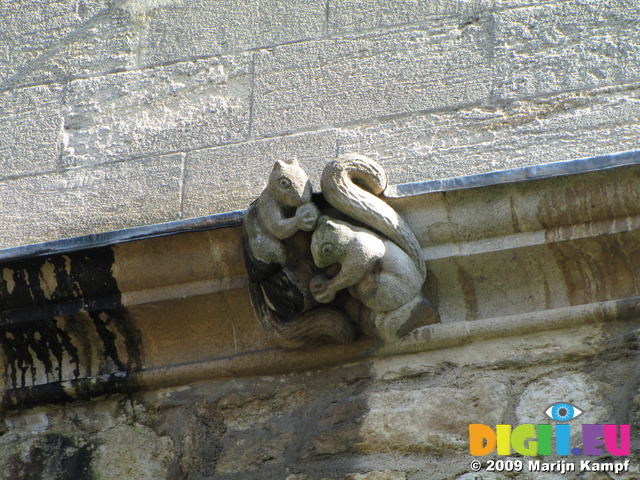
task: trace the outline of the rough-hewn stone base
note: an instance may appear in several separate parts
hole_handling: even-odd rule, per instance
[[[469,468],[468,424],[525,423],[552,423],[543,412],[554,401],[567,401],[582,409],[585,423],[631,423],[634,442],[638,441],[636,428],[640,415],[640,375],[635,367],[638,349],[636,334],[639,320],[608,325],[591,326],[507,339],[479,342],[467,347],[394,357],[347,366],[278,376],[198,383],[175,388],[53,407],[42,407],[5,415],[0,438],[0,476],[3,480],[68,478],[83,479],[158,479],[349,480],[407,480],[502,479],[510,476],[483,472],[476,478]],[[637,477],[638,457],[633,453],[632,471],[610,478],[630,480]],[[567,474],[544,479],[591,479],[596,477]],[[540,479],[540,474],[522,474],[517,478]]]

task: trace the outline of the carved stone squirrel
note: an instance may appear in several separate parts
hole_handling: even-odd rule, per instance
[[[426,269],[421,248],[411,229],[397,212],[378,196],[386,189],[387,177],[381,166],[367,157],[349,154],[327,164],[322,175],[322,190],[325,198],[337,211],[324,212],[336,217],[346,217],[347,221],[322,216],[311,200],[312,192],[309,180],[297,161],[276,162],[270,175],[267,187],[247,211],[244,224],[245,259],[250,279],[250,294],[253,307],[264,329],[269,336],[285,347],[295,347],[326,340],[337,343],[348,343],[354,336],[354,324],[359,324],[365,333],[371,333],[387,341],[392,341],[417,327],[438,321],[437,312],[421,292],[426,276]]]
[[[354,332],[353,326],[344,312],[332,306],[319,306],[311,295],[309,288],[310,280],[317,270],[312,261],[309,251],[309,234],[304,234],[315,227],[319,214],[318,208],[311,202],[312,188],[307,176],[296,160],[276,162],[270,175],[267,186],[260,196],[248,209],[245,217],[243,233],[245,260],[250,280],[249,290],[253,307],[266,333],[281,345],[288,347],[298,347],[306,344],[328,340],[337,343],[347,343],[352,340]]]
[[[311,249],[315,264],[322,268],[333,265],[334,276],[322,273],[314,277],[311,282],[311,292],[318,302],[325,303],[333,301],[338,291],[347,288],[350,294],[366,308],[366,321],[375,334],[385,340],[390,341],[420,326],[436,322],[439,318],[431,303],[420,293],[426,277],[426,269],[420,246],[413,232],[400,215],[378,196],[386,189],[387,177],[381,166],[363,155],[347,154],[329,163],[323,171],[321,183],[324,196],[331,205],[365,227],[359,227],[347,222],[322,217],[312,236]]]
[[[300,230],[307,231],[312,231],[316,224],[319,214],[317,207],[311,202],[312,188],[307,176],[295,159],[288,162],[276,161],[269,178],[267,186],[260,196],[250,207],[247,213],[249,221],[245,221],[245,225],[251,250],[255,258],[266,263],[277,263],[285,266],[287,256],[283,241]]]

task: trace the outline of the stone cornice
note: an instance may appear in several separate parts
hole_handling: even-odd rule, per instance
[[[188,383],[199,380],[282,373],[361,360],[374,357],[453,347],[480,340],[640,317],[640,151],[449,180],[395,186],[387,190],[387,201],[406,218],[420,240],[429,272],[426,289],[441,313],[441,323],[421,328],[396,343],[385,345],[366,338],[347,346],[324,346],[286,352],[271,342],[260,329],[249,302],[241,236],[242,211],[0,251],[2,278],[0,282],[3,407],[8,408]]]

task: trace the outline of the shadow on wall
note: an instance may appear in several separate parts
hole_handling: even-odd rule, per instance
[[[588,326],[555,332],[552,341],[548,334],[491,340],[460,348],[380,359],[356,365],[270,377],[236,379],[193,384],[189,386],[6,414],[0,447],[0,478],[51,479],[165,479],[270,480],[465,480],[470,478],[468,424],[554,424],[543,411],[558,400],[572,403],[585,412],[571,424],[575,434],[583,422],[636,425],[640,416],[639,388],[640,375],[633,366],[637,359],[637,342],[632,332],[637,328],[637,321],[601,327]],[[538,477],[524,473],[517,478],[532,480]],[[633,428],[632,445],[640,440]],[[580,445],[580,438],[573,435],[572,445]],[[631,462],[638,462],[637,453],[632,453]],[[566,479],[583,478],[568,473]],[[631,471],[624,479],[636,478]]]

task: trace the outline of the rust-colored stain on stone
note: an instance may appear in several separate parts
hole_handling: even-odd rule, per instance
[[[637,230],[640,225],[640,175],[632,171],[625,175],[609,178],[602,172],[591,174],[589,178],[570,181],[547,193],[540,200],[537,219],[545,229],[545,240],[562,274],[562,278],[571,304],[576,305],[596,301],[634,296],[640,294],[640,235]]]

